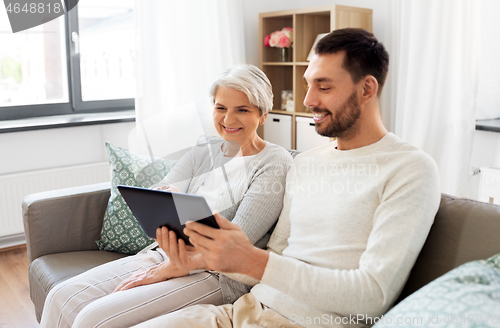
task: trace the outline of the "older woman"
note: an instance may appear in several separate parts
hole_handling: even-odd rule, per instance
[[[282,148],[261,139],[256,133],[258,126],[264,123],[271,108],[273,95],[270,83],[264,73],[253,65],[241,65],[225,71],[214,82],[210,90],[214,105],[213,116],[215,126],[220,137],[209,139],[205,147],[195,147],[180,160],[162,182],[152,187],[196,194],[205,197],[211,208],[220,212],[227,218],[240,226],[251,242],[260,247],[265,247],[272,228],[281,212],[286,174],[292,160],[288,152]],[[190,272],[172,263],[160,246],[126,258],[105,264],[59,284],[51,290],[46,300],[40,327],[127,327],[192,304],[207,303],[218,305],[232,302],[249,291],[248,287],[217,272]],[[183,276],[175,279],[167,279],[174,276]],[[159,229],[158,238],[163,232]]]

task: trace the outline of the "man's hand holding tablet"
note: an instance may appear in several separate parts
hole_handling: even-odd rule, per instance
[[[220,229],[215,229],[197,222],[187,222],[184,232],[189,238],[190,242],[194,245],[206,264],[207,269],[222,272],[244,274],[261,281],[269,256],[269,252],[254,246],[238,225],[229,221],[218,213],[213,214]]]

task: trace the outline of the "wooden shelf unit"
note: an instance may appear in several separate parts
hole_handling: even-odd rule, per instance
[[[303,77],[309,63],[307,57],[318,34],[327,33],[336,29],[348,27],[361,27],[372,32],[372,9],[335,5],[311,8],[263,13],[259,13],[259,66],[266,74],[272,83],[274,96],[274,105],[271,113],[292,115],[292,148],[296,149],[296,133],[295,116],[313,117],[303,104],[307,89]],[[293,27],[293,60],[289,62],[278,62],[280,48],[273,47],[265,47],[263,41],[265,36],[284,27]],[[281,110],[281,90],[293,90],[294,111],[287,111]]]

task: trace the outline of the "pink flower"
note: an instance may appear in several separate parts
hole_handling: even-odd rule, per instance
[[[285,37],[284,35],[279,38],[278,43],[279,47],[283,48],[287,47],[286,48],[290,47],[291,41],[290,43],[290,39],[286,36]]]
[[[270,46],[272,47],[276,47],[278,46],[278,42],[280,37],[280,31],[276,31],[272,33],[270,39]]]
[[[293,30],[292,32],[290,28],[286,28],[281,31],[281,32],[289,38],[290,42],[294,41],[293,40]]]
[[[266,47],[270,47],[270,41],[269,43],[271,36],[272,35],[267,35],[264,39],[264,44]]]
[[[282,48],[289,47],[292,45],[293,41],[293,29],[289,27],[286,27],[281,30],[276,31],[265,37],[264,41],[264,45],[270,47],[278,47]]]

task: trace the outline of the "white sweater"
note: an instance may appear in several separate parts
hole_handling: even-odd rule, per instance
[[[334,323],[347,322],[347,318],[362,315],[374,318],[383,314],[397,298],[424,243],[439,205],[440,197],[436,164],[428,155],[390,133],[376,143],[357,149],[342,151],[336,149],[336,143],[329,144],[299,155],[295,160],[288,174],[284,206],[276,228],[268,244],[271,253],[261,281],[250,291],[258,300],[296,323],[311,327],[338,326]],[[350,320],[349,324],[362,325],[362,320]]]

